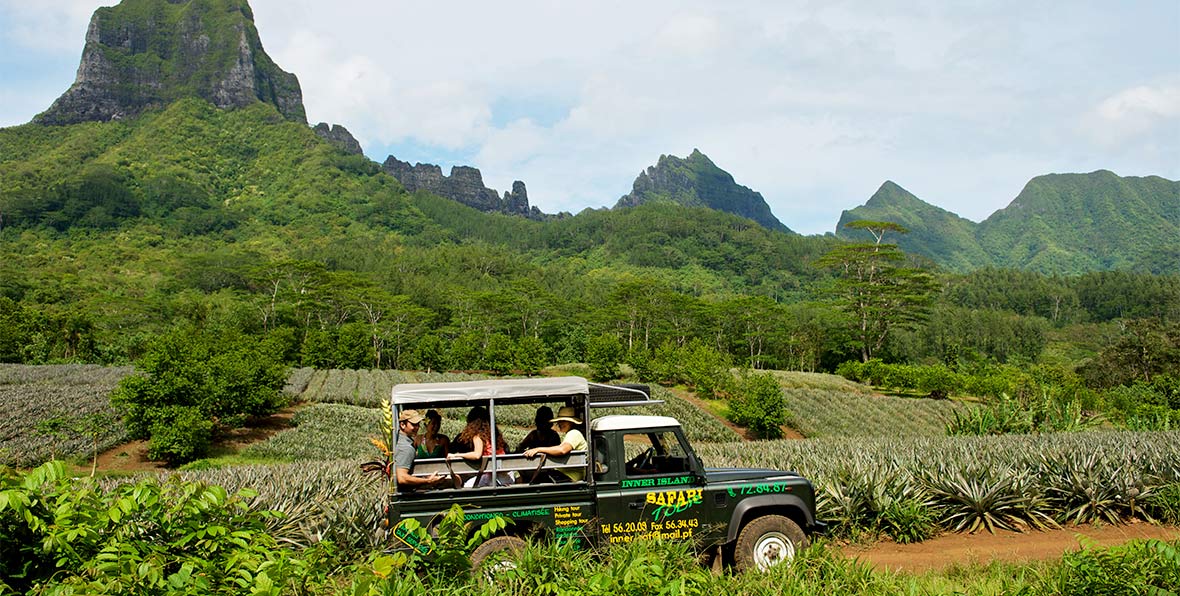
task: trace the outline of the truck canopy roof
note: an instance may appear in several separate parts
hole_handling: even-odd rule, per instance
[[[395,385],[392,390],[391,399],[392,405],[428,404],[437,405],[468,402],[475,400],[525,398],[534,398],[551,396],[562,397],[577,395],[585,395],[589,393],[589,383],[583,377],[564,377],[521,379],[504,379],[458,382],[424,383],[406,383]]]
[[[680,423],[675,418],[664,416],[632,415],[609,415],[596,418],[591,422],[591,431],[607,431],[641,429],[669,427],[680,427]]]

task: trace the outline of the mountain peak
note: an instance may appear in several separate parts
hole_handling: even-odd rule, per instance
[[[632,192],[620,198],[614,208],[630,207],[653,202],[668,202],[693,207],[706,207],[730,213],[751,219],[768,229],[790,232],[773,214],[761,194],[736,183],[729,173],[717,167],[705,154],[694,148],[691,154],[684,159],[671,155],[661,155],[655,165],[640,173],[633,184]]]
[[[287,120],[307,123],[297,76],[280,69],[263,50],[250,8],[245,0],[124,0],[116,6],[97,9],[91,19],[75,83],[34,121],[45,124],[66,124],[127,118],[185,97],[199,97],[221,108],[240,108],[259,101],[273,105]]]

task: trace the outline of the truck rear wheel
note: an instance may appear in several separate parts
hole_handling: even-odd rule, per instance
[[[736,542],[734,556],[736,565],[741,571],[752,570],[764,571],[793,558],[797,552],[808,545],[807,537],[797,524],[788,518],[778,515],[766,515],[751,520],[741,531]]]
[[[497,571],[516,568],[512,559],[515,554],[524,549],[526,542],[521,538],[514,536],[497,536],[487,540],[474,549],[470,557],[473,571],[478,574],[487,577],[495,576]]]

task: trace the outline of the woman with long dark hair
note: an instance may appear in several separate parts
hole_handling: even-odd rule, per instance
[[[447,459],[464,459],[478,462],[482,458],[492,455],[492,428],[487,410],[481,406],[475,406],[468,415],[468,423],[461,433],[456,437],[455,444],[471,445],[470,451],[448,454]],[[495,431],[495,453],[500,456],[507,452],[507,444],[501,433]],[[510,473],[500,473],[496,479],[496,483],[500,485],[507,485],[512,484],[513,480]],[[477,482],[477,486],[489,486],[492,482],[492,474],[488,472],[481,475]]]

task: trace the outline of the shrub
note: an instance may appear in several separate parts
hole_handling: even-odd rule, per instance
[[[184,463],[191,454],[201,453],[207,446],[211,432],[223,427],[237,426],[248,416],[269,414],[280,408],[286,399],[281,390],[286,380],[286,369],[263,346],[244,338],[218,337],[189,328],[182,328],[161,337],[152,344],[137,365],[143,373],[123,379],[111,397],[112,404],[123,411],[128,431],[133,438],[148,439],[157,431],[166,431],[169,435],[156,442],[157,452],[173,463]],[[184,420],[183,429],[174,423]]]
[[[1163,486],[1151,492],[1146,501],[1146,511],[1151,518],[1167,524],[1180,524],[1180,482]]]
[[[547,346],[541,339],[531,336],[523,336],[517,343],[515,352],[515,367],[526,375],[537,375],[548,362]]]
[[[1156,540],[1133,541],[1121,546],[1101,550],[1083,541],[1083,550],[1066,553],[1061,564],[1044,581],[1045,592],[1067,596],[1087,596],[1095,594],[1169,594],[1180,585],[1180,553],[1175,545]]]
[[[721,352],[697,340],[692,340],[683,353],[682,376],[682,381],[692,386],[701,397],[712,398],[730,382],[731,376],[730,370],[731,364],[729,355]]]
[[[292,592],[302,585],[308,567],[267,532],[267,526],[274,512],[251,510],[247,502],[257,494],[247,491],[232,495],[220,487],[173,478],[164,482],[149,480],[100,491],[89,481],[71,479],[60,462],[51,462],[22,475],[0,474],[0,526],[6,530],[0,537],[5,582],[10,590],[23,591],[41,583],[48,593],[265,594]],[[318,551],[314,548],[301,556],[314,558]]]
[[[760,438],[775,439],[782,437],[782,426],[786,421],[786,411],[783,392],[774,376],[769,373],[756,373],[748,371],[742,373],[735,382],[729,402],[729,418],[736,424],[747,427]]]
[[[211,441],[213,423],[202,415],[196,407],[174,406],[162,409],[161,415],[152,426],[148,454],[151,459],[165,461],[173,465],[184,463],[205,456]]]

